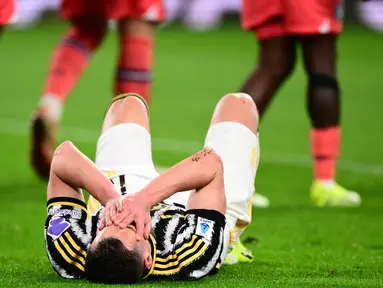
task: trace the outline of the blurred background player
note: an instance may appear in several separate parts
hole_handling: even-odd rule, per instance
[[[383,32],[383,0],[361,0],[363,1],[359,1],[357,8],[358,9],[358,13],[361,19],[365,25],[374,30],[381,33]]]
[[[259,109],[260,117],[264,115],[265,111],[279,88],[293,71],[296,60],[296,44],[300,42],[303,52],[304,66],[307,77],[307,109],[312,125],[311,136],[311,147],[314,164],[314,181],[311,188],[311,198],[314,204],[320,206],[357,206],[361,202],[359,194],[347,190],[335,182],[335,173],[341,138],[340,117],[340,88],[338,83],[336,66],[337,62],[336,48],[337,36],[342,31],[343,1],[339,0],[305,0],[298,3],[294,1],[282,0],[261,0],[257,1],[249,0],[242,0],[241,22],[244,28],[254,32],[259,44],[258,64],[243,86],[240,91],[251,95]]]
[[[9,24],[11,28],[18,29],[24,29],[29,28],[37,24],[41,19],[46,12],[51,11],[55,11],[59,10],[62,0],[16,0],[16,9],[14,14]]]
[[[109,19],[116,19],[118,23],[119,47],[119,53],[115,76],[114,95],[129,92],[139,93],[146,101],[150,100],[151,78],[153,43],[156,23],[162,21],[164,17],[164,8],[161,0],[122,0],[112,1],[102,0],[98,1],[84,0],[63,0],[60,13],[62,17],[70,22],[70,26],[53,53],[47,77],[41,99],[32,121],[32,142],[31,159],[33,167],[41,177],[48,178],[50,165],[56,141],[58,123],[61,117],[62,107],[67,97],[86,68],[93,53],[101,44],[107,33]]]
[[[226,14],[239,14],[240,8],[240,0],[189,0],[187,1],[183,0],[165,0],[166,10],[167,12],[166,23],[169,24],[177,20],[182,20],[188,29],[199,31],[205,31],[214,29],[221,25]]]
[[[14,0],[0,0],[0,37],[3,30],[3,29],[9,22],[10,21],[15,9],[15,5]]]

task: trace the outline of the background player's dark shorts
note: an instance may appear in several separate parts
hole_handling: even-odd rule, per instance
[[[90,244],[95,237],[98,227],[99,212],[92,218],[88,212],[84,202],[74,198],[64,197],[51,198],[47,203],[47,219],[45,225],[45,235],[47,254],[53,268],[61,277],[68,278],[82,278],[84,271],[86,252]]]
[[[341,32],[343,27],[342,19],[343,21],[344,0],[249,0],[242,0],[241,17],[242,27],[247,30],[251,30],[255,31],[259,39],[263,39],[287,35],[318,34],[337,34]]]

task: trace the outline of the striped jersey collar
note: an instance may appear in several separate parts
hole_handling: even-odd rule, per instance
[[[144,276],[141,278],[143,279],[147,278],[150,274],[151,275],[154,269],[156,258],[156,241],[154,237],[150,234],[148,240],[151,247],[152,265],[148,273]]]

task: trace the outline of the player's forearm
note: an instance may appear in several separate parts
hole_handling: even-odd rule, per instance
[[[52,168],[55,175],[65,183],[75,189],[85,189],[103,205],[105,205],[107,201],[115,197],[119,197],[120,196],[115,190],[112,184],[108,179],[96,166],[89,158],[82,153],[70,142],[66,141],[57,148],[54,155],[52,163]]]
[[[218,176],[216,175],[223,172],[222,163],[220,158],[211,148],[206,148],[180,162],[166,171],[154,180],[142,190],[138,193],[146,199],[149,199],[148,203],[152,206],[162,201],[176,193],[181,191],[185,191],[194,189],[198,190],[206,186]]]

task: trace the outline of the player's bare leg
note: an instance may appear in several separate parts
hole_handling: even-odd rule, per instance
[[[296,48],[295,41],[291,38],[283,36],[259,40],[259,54],[257,64],[254,70],[239,91],[249,94],[252,97],[258,108],[261,118],[272,100],[278,89],[289,76],[294,68],[296,60]],[[265,196],[255,193],[252,200],[253,205],[257,207],[266,207],[269,205],[269,201]]]
[[[150,99],[152,78],[153,52],[155,29],[155,24],[144,20],[136,19],[129,19],[125,18],[118,21],[119,45],[119,52],[115,80],[115,95],[126,93],[137,93],[145,99],[149,103]]]
[[[219,123],[226,122],[233,122],[241,124],[251,130],[254,134],[258,133],[259,120],[259,116],[256,104],[250,98],[248,94],[242,93],[231,93],[224,96],[217,104],[214,111],[211,121],[210,125],[211,127]]]
[[[227,202],[227,211],[226,215],[227,223],[230,233],[230,246],[232,250],[225,261],[226,263],[233,264],[239,262],[252,262],[253,258],[251,251],[245,248],[239,240],[240,235],[251,221],[251,207],[250,202],[254,192],[254,183],[260,155],[258,135],[258,129],[259,117],[256,105],[249,95],[242,93],[232,93],[224,96],[219,102],[216,107],[211,121],[211,125],[205,140],[205,146],[213,148],[217,154],[221,157],[224,169],[224,179]]]
[[[107,30],[107,23],[106,19],[94,16],[83,16],[71,20],[72,25],[57,47],[52,58],[44,90],[37,109],[34,114],[32,121],[31,163],[37,174],[46,180],[49,176],[49,172],[53,154],[56,144],[58,125],[60,120],[64,102],[87,66],[91,54],[99,47],[103,40]]]
[[[117,97],[114,99],[121,98],[120,100],[113,101],[105,117],[102,128],[102,133],[103,133],[114,126],[125,123],[131,123],[139,125],[145,128],[149,133],[150,131],[148,109],[147,105],[140,97],[134,96],[126,96],[122,95]]]
[[[239,91],[249,94],[252,97],[258,108],[260,116],[261,118],[279,88],[288,77],[294,69],[296,58],[296,49],[294,40],[285,36],[275,37],[262,40],[259,41],[259,54],[257,64],[254,70]]]
[[[312,152],[314,159],[314,181],[311,192],[311,196],[314,203],[319,206],[358,206],[361,202],[359,194],[347,190],[336,183],[335,178],[336,164],[340,148],[341,131],[340,130],[340,91],[336,68],[337,59],[336,46],[337,35],[328,34],[326,35],[317,35],[303,36],[300,38],[303,50],[305,69],[308,77],[307,104],[308,113],[310,117],[312,126],[311,137]]]

